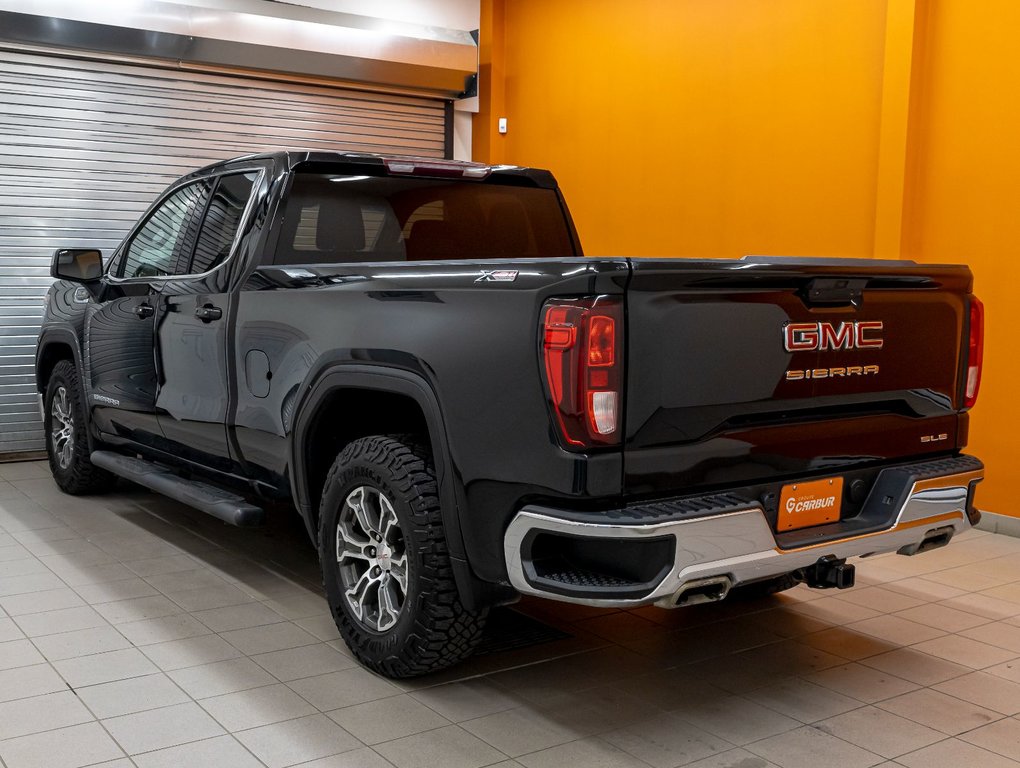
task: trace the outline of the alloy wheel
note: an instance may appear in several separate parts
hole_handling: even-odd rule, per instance
[[[347,496],[339,513],[336,540],[336,556],[345,601],[352,615],[366,628],[376,632],[384,632],[396,624],[406,600],[408,580],[406,546],[402,530],[390,499],[378,489],[364,485],[355,488]]]
[[[51,418],[50,423],[53,452],[61,469],[67,469],[72,462],[74,449],[74,421],[67,391],[64,386],[59,386],[56,391],[51,402]]]

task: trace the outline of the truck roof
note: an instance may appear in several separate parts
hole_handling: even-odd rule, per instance
[[[272,160],[287,171],[312,166],[322,166],[324,170],[339,172],[367,172],[373,175],[420,176],[524,184],[553,189],[557,187],[556,180],[548,170],[512,165],[491,165],[466,161],[429,157],[341,151],[279,150],[270,152],[250,154],[224,160],[200,168],[188,176],[200,176],[215,172],[235,164],[259,160]]]

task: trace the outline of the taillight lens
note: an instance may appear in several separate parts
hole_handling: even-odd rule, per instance
[[[972,407],[976,402],[980,387],[983,350],[984,324],[984,310],[982,302],[975,297],[971,297],[969,325],[969,337],[967,361],[967,372],[964,402],[966,408]]]
[[[545,304],[543,316],[542,354],[548,395],[563,439],[569,447],[584,448],[595,446],[617,444],[620,440],[623,369],[623,303],[618,297],[598,296],[573,299],[554,299]]]

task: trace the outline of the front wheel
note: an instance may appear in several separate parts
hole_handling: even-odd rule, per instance
[[[427,450],[402,437],[372,435],[349,443],[336,459],[326,479],[320,507],[319,538],[325,588],[331,611],[343,638],[358,660],[374,671],[392,678],[405,678],[433,672],[455,664],[470,655],[481,636],[487,611],[468,611],[460,602],[450,563],[434,473]]]
[[[44,400],[46,449],[52,474],[56,483],[64,492],[75,495],[101,492],[113,488],[117,477],[90,462],[85,410],[78,371],[71,360],[61,360],[54,366],[48,382]]]

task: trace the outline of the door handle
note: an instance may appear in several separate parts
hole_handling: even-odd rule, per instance
[[[145,302],[134,307],[133,311],[139,319],[145,319],[154,316],[154,308]]]
[[[195,308],[195,316],[205,323],[220,319],[222,316],[222,311],[221,309],[210,304]]]

